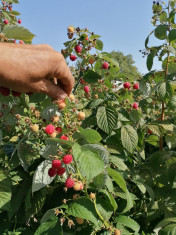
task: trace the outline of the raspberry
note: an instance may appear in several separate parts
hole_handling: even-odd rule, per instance
[[[65,168],[61,167],[57,169],[57,175],[62,176],[65,172]]]
[[[139,108],[138,107],[138,103],[133,103],[133,106],[131,106],[135,109]]]
[[[16,43],[16,40],[14,38],[13,43]]]
[[[95,199],[95,193],[90,193],[89,195],[90,199]]]
[[[9,22],[6,18],[4,21],[4,25],[5,23],[7,25]]]
[[[19,18],[18,23],[21,24],[21,19],[20,20]]]
[[[68,154],[67,156],[66,154],[63,158],[63,162],[66,164],[70,164],[73,160],[73,159],[72,155]]]
[[[114,235],[121,235],[121,234],[120,230],[115,230],[114,233]]]
[[[84,39],[87,41],[89,39],[88,36]]]
[[[133,85],[133,89],[137,89],[135,90],[139,89],[139,85],[140,84],[136,83]]]
[[[75,96],[72,94],[70,94],[69,97],[71,101],[75,101]]]
[[[0,89],[0,93],[4,96],[9,96],[10,94],[10,90],[7,88],[1,86]]]
[[[64,100],[60,100],[56,102],[60,110],[64,109],[66,106],[65,101]]]
[[[56,131],[59,133],[63,132],[62,131],[62,128],[60,127],[56,127]]]
[[[84,223],[84,219],[82,218],[80,218],[76,217],[75,219],[77,223],[81,225],[82,224]]]
[[[78,45],[75,46],[75,50],[78,54],[79,53],[82,51],[82,47]]]
[[[83,120],[85,119],[85,113],[83,112],[79,112],[78,115],[78,119]]]
[[[60,139],[65,140],[69,140],[69,138],[67,136],[63,135],[60,137]]]
[[[90,58],[89,60],[89,64],[93,65],[92,64],[96,61],[95,60],[94,58]]]
[[[74,27],[70,26],[67,28],[67,29],[69,33],[73,33],[74,31]]]
[[[103,69],[108,69],[109,65],[107,62],[104,62],[102,66]]]
[[[10,6],[8,7],[9,11],[12,11],[12,6]]]
[[[125,82],[123,85],[125,89],[128,88],[126,89],[130,88],[130,83],[129,82]]]
[[[62,164],[61,160],[56,159],[52,161],[52,168],[58,169],[59,168],[63,165]]]
[[[148,134],[152,134],[154,133],[150,130],[148,130]]]
[[[51,119],[53,123],[57,123],[59,121],[59,117],[56,115],[51,118]]]
[[[48,174],[50,177],[54,177],[55,176],[57,171],[55,170],[57,169],[51,168],[48,170]]]
[[[21,93],[20,92],[12,91],[12,95],[15,97],[17,97],[21,95]]]
[[[90,87],[86,86],[85,85],[84,90],[87,94],[89,92],[89,88]]]
[[[72,188],[74,185],[74,180],[70,178],[67,178],[66,182],[65,183],[66,188]]]
[[[20,44],[24,44],[24,42],[20,40],[19,43]]]
[[[57,135],[57,133],[55,132],[50,135],[51,138],[55,138]]]
[[[78,58],[74,55],[70,55],[70,60],[72,61],[74,61]]]
[[[79,191],[83,189],[83,185],[81,181],[77,181],[79,182],[75,183],[73,188],[75,191]]]
[[[98,94],[95,94],[94,97],[96,99],[98,99]]]
[[[32,131],[37,133],[39,129],[39,126],[36,124],[30,126],[31,131]]]
[[[52,134],[55,132],[55,127],[52,125],[50,124],[46,126],[45,131],[46,133],[51,135]]]

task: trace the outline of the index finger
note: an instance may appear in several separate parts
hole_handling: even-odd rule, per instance
[[[56,70],[54,76],[55,77],[59,80],[59,84],[61,84],[62,88],[67,94],[68,96],[71,93],[75,83],[75,80],[62,54],[59,54],[59,58],[56,67],[57,65]]]

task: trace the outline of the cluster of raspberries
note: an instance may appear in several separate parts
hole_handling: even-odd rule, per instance
[[[55,131],[59,133],[63,132],[62,131],[62,129],[63,128],[59,127],[54,128],[56,127],[51,124],[47,125],[45,128],[45,132],[50,135],[52,135]],[[67,138],[62,138],[60,139],[68,140],[68,137],[64,136]]]
[[[72,155],[68,154],[69,155],[65,155],[62,160],[62,161],[58,159],[53,160],[52,163],[52,167],[48,170],[48,174],[50,177],[54,177],[56,174],[60,176],[61,176],[65,173],[65,169],[62,165],[64,164],[62,163],[66,164],[70,164],[73,160],[73,159]]]

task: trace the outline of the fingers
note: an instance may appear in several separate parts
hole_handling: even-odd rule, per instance
[[[74,78],[68,66],[67,65],[65,60],[61,53],[57,53],[56,62],[55,60],[56,66],[56,71],[54,75],[59,81],[59,83],[63,89],[67,94],[68,96],[71,93],[75,82]]]
[[[35,92],[44,93],[46,94],[55,100],[65,100],[65,99],[67,96],[66,92],[60,87],[59,86],[54,84],[52,81],[45,79],[42,80],[32,85],[32,91]]]
[[[22,44],[24,45],[13,43],[2,43],[2,42],[0,43],[4,46],[6,46],[14,48],[30,49],[35,50],[43,50],[45,51],[50,50],[54,51],[53,47],[49,46],[51,45],[45,44],[34,45],[26,44]]]

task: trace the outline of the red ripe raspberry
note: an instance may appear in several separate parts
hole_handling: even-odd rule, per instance
[[[65,186],[68,188],[72,188],[74,185],[74,180],[70,178],[67,178],[66,183],[65,181]]]
[[[3,0],[2,4],[5,5],[5,2]]]
[[[89,88],[90,87],[86,86],[85,85],[84,90],[87,94],[89,92]]]
[[[137,89],[135,90],[139,89],[139,85],[140,84],[136,83],[133,85],[133,89]]]
[[[66,164],[70,164],[73,160],[73,159],[72,155],[68,154],[67,156],[66,154],[63,158],[63,162]]]
[[[8,7],[9,11],[12,11],[12,6],[10,6]]]
[[[133,106],[131,106],[135,109],[138,109],[138,103],[133,103]]]
[[[78,53],[80,53],[82,51],[82,47],[80,45],[76,45],[75,47],[75,51]]]
[[[60,139],[65,140],[69,140],[69,138],[67,136],[63,135],[60,137]]]
[[[45,131],[46,133],[51,135],[52,134],[55,132],[55,127],[52,125],[50,124],[46,126]]]
[[[87,41],[89,39],[88,36],[84,39]]]
[[[20,44],[24,44],[24,42],[20,40],[19,43]]]
[[[6,18],[4,21],[4,25],[5,23],[7,25],[9,22]]]
[[[34,92],[28,92],[25,94],[30,95],[34,94],[32,93]]]
[[[62,162],[60,160],[56,159],[52,161],[52,168],[57,169],[61,167],[62,166]]]
[[[154,133],[150,130],[148,130],[148,134],[152,134]]]
[[[107,62],[104,62],[102,66],[103,69],[108,69],[109,65]]]
[[[57,172],[56,169],[52,168],[51,167],[48,171],[48,175],[51,177],[54,177],[55,176]]]
[[[56,127],[56,131],[59,133],[63,132],[62,131],[62,128],[60,127]]]
[[[65,172],[65,168],[61,167],[57,169],[57,175],[62,176]]]
[[[70,55],[70,60],[72,61],[74,61],[78,58],[74,55]]]
[[[10,94],[10,90],[7,88],[1,86],[0,89],[0,93],[4,96],[9,96]]]
[[[125,82],[123,85],[125,89],[128,88],[126,89],[130,88],[130,83],[129,82]]]
[[[15,97],[17,97],[21,95],[21,93],[20,92],[12,91],[12,95]]]
[[[21,19],[20,20],[19,18],[18,23],[21,24]]]
[[[14,38],[13,43],[16,43],[16,40]]]

